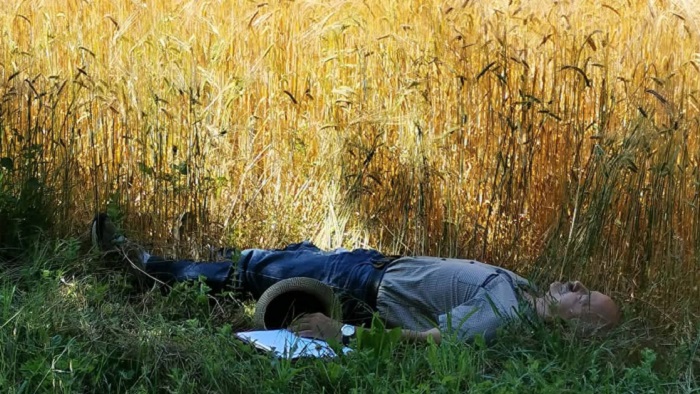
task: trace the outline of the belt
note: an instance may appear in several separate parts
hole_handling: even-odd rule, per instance
[[[396,255],[388,256],[381,259],[371,261],[373,265],[379,272],[375,275],[371,276],[371,277],[367,284],[366,297],[365,302],[372,310],[376,311],[377,307],[377,300],[379,288],[382,280],[387,268],[396,260],[404,256]]]

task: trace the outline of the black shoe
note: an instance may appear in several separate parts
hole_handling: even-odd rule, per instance
[[[114,224],[106,213],[100,213],[95,216],[91,223],[91,237],[93,247],[97,248],[106,255],[117,256],[117,260],[124,260],[138,271],[143,271],[144,260],[147,255],[144,248],[134,242],[132,242],[120,233],[116,225]]]
[[[124,244],[126,242],[126,238],[120,234],[115,224],[111,220],[105,212],[96,214],[92,221],[90,230],[91,234],[92,245],[104,252],[116,250],[117,246]]]

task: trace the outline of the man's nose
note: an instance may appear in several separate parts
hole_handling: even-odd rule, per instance
[[[574,292],[585,291],[587,290],[585,286],[579,281],[573,281],[571,285],[571,291]]]

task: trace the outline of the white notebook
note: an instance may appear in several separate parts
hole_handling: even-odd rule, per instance
[[[260,349],[270,352],[281,358],[287,358],[294,359],[302,357],[337,357],[336,352],[331,348],[327,342],[317,339],[303,338],[290,331],[283,329],[277,330],[253,331],[235,333],[235,335],[242,340],[251,344]],[[343,355],[353,350],[346,347],[342,347]]]

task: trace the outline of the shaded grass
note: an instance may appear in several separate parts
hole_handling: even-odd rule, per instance
[[[45,390],[180,391],[353,391],[515,391],[594,391],[689,391],[697,389],[698,266],[700,247],[699,65],[697,12],[682,2],[572,2],[444,3],[419,1],[389,2],[370,8],[363,2],[204,3],[155,1],[145,8],[136,3],[59,2],[0,3],[0,252],[3,282],[4,386]],[[200,287],[178,287],[166,297],[158,291],[137,294],[127,276],[79,253],[75,241],[36,241],[43,231],[74,235],[98,209],[123,219],[134,239],[152,241],[152,249],[178,255],[202,256],[207,244],[270,248],[310,237],[322,247],[376,247],[385,252],[477,258],[541,280],[574,278],[610,293],[625,305],[630,322],[612,340],[587,343],[547,331],[511,336],[494,348],[398,348],[389,358],[360,353],[337,364],[282,363],[253,355],[231,339],[227,327],[246,326],[232,295],[212,303]]]
[[[224,295],[213,304],[197,285],[179,285],[166,295],[157,289],[141,293],[135,292],[119,269],[106,267],[93,255],[80,252],[76,240],[38,243],[24,257],[26,263],[21,270],[3,270],[0,285],[0,386],[4,392],[222,392],[268,393],[291,392],[383,393],[520,392],[584,393],[617,392],[697,392],[700,334],[680,327],[670,336],[656,336],[643,321],[632,316],[608,338],[580,339],[565,330],[541,326],[516,327],[504,331],[495,346],[486,347],[478,342],[468,345],[447,340],[441,345],[403,345],[390,342],[383,348],[365,347],[337,360],[303,360],[292,362],[271,358],[234,339],[232,333],[250,324],[240,304]]]

